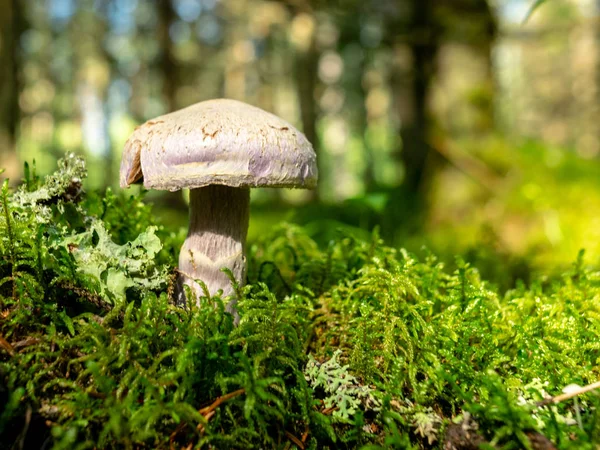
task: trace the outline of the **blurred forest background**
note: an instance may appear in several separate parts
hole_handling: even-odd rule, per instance
[[[588,263],[600,263],[600,0],[280,0],[0,0],[0,165],[14,184],[21,178],[22,161],[35,159],[39,174],[53,171],[56,160],[68,150],[87,155],[90,172],[86,190],[111,188],[117,192],[121,148],[132,129],[147,119],[209,98],[226,97],[245,101],[277,114],[302,129],[317,150],[321,177],[318,191],[254,190],[250,242],[263,230],[282,219],[303,223],[325,246],[340,227],[357,235],[367,235],[376,225],[388,243],[424,255],[423,245],[451,263],[458,253],[499,284],[509,288],[517,278],[527,280],[532,271],[568,265],[584,247]],[[167,226],[185,225],[187,218],[184,195],[152,192],[147,196]]]

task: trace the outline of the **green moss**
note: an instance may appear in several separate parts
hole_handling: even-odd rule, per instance
[[[533,448],[532,438],[543,435],[560,448],[591,449],[600,444],[599,396],[592,392],[547,408],[537,405],[548,394],[556,395],[568,384],[586,385],[599,379],[600,274],[585,267],[583,253],[566,274],[501,293],[481,279],[477,270],[458,259],[455,271],[449,271],[432,255],[421,262],[406,252],[384,246],[376,234],[366,241],[339,232],[326,248],[320,248],[299,226],[278,225],[249,249],[249,278],[246,287],[237,287],[241,320],[237,328],[218,297],[203,297],[181,309],[171,302],[173,266],[178,249],[175,231],[158,227],[140,196],[84,195],[79,191],[86,170],[80,158],[68,157],[61,161],[59,171],[41,182],[30,169],[22,188],[11,193],[5,183],[1,194],[0,243],[0,447],[51,448],[224,448],[380,448],[441,448],[458,422],[490,448]]]

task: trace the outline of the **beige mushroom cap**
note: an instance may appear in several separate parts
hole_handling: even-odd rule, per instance
[[[138,127],[126,142],[122,159],[120,175],[120,186],[126,187],[142,178],[145,188],[175,191],[184,188],[197,188],[213,184],[225,185],[235,187],[283,187],[312,188],[316,186],[318,175],[315,154],[311,144],[301,132],[280,118],[259,108],[238,101],[226,99],[217,99],[199,103],[178,111],[155,118]]]

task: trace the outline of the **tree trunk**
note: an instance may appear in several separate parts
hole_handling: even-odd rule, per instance
[[[470,42],[476,49],[485,65],[485,79],[482,80],[485,96],[483,96],[479,105],[481,115],[478,125],[481,130],[488,132],[494,129],[495,125],[495,116],[494,111],[495,101],[496,83],[493,60],[493,50],[498,31],[498,24],[488,0],[481,2],[473,2],[474,14],[473,19],[477,21],[481,27],[480,39],[476,42]]]
[[[19,39],[23,26],[22,10],[17,0],[0,0],[0,51],[0,169],[6,169],[4,175],[14,180],[18,175],[20,170],[16,153],[16,144],[18,127],[20,119],[19,96],[20,91],[19,72]]]
[[[166,107],[167,112],[174,112],[177,108],[176,100],[177,86],[177,68],[175,59],[173,53],[173,44],[169,33],[171,25],[175,22],[176,17],[171,0],[159,0],[158,5],[159,29],[159,35],[161,50],[160,65],[159,69],[162,73],[163,77],[162,92]]]
[[[318,84],[318,70],[319,54],[316,41],[316,24],[304,49],[302,48],[297,48],[296,55],[296,84],[303,132],[312,144],[318,159],[320,152],[320,142],[317,129],[318,111],[316,96],[316,91]],[[316,23],[316,19],[309,5],[302,7],[295,7],[294,14],[310,14]],[[318,188],[310,192],[313,200],[318,199]]]
[[[170,35],[170,28],[176,19],[176,14],[173,8],[172,0],[158,0],[159,34],[161,52],[159,60],[159,66],[153,69],[162,74],[162,95],[166,111],[169,113],[178,109],[177,98],[177,92],[178,78],[177,65],[173,51],[173,42]],[[164,191],[161,195],[157,202],[176,209],[180,209],[186,207],[181,191],[171,192]]]
[[[437,35],[436,25],[433,21],[432,12],[433,7],[432,0],[413,0],[413,16],[410,33],[411,37],[410,50],[412,58],[412,72],[408,82],[411,93],[410,98],[410,112],[400,116],[402,127],[401,133],[402,141],[402,158],[405,169],[405,179],[404,184],[408,193],[415,194],[421,194],[423,180],[425,175],[426,164],[430,149],[427,141],[430,125],[430,120],[427,109],[429,94],[435,69],[435,60],[439,45]]]
[[[315,92],[317,85],[318,62],[319,56],[316,47],[315,39],[313,35],[309,48],[303,52],[299,52],[297,62],[297,84],[301,118],[303,131],[307,138],[313,145],[316,152],[319,146],[319,141],[316,127],[318,115],[315,97]]]

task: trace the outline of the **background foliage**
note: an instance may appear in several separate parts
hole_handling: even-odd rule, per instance
[[[487,277],[506,287],[540,269],[546,271],[573,259],[582,247],[594,263],[600,256],[598,219],[592,214],[600,201],[598,181],[600,142],[598,134],[598,3],[591,0],[451,0],[440,2],[429,0],[324,1],[316,0],[109,0],[104,2],[63,0],[2,0],[0,26],[0,159],[13,185],[20,179],[22,162],[35,160],[42,173],[49,173],[66,150],[85,154],[90,166],[87,189],[115,187],[123,142],[135,126],[152,117],[208,98],[227,97],[249,102],[280,115],[304,131],[319,153],[320,181],[318,191],[254,190],[250,241],[281,219],[302,224],[317,241],[327,243],[328,234],[343,224],[367,236],[377,224],[386,243],[419,252],[424,243],[450,265],[457,251],[483,270]],[[184,196],[154,192],[147,196],[158,214],[177,227],[186,221]],[[508,266],[508,274],[494,273],[498,265]]]

